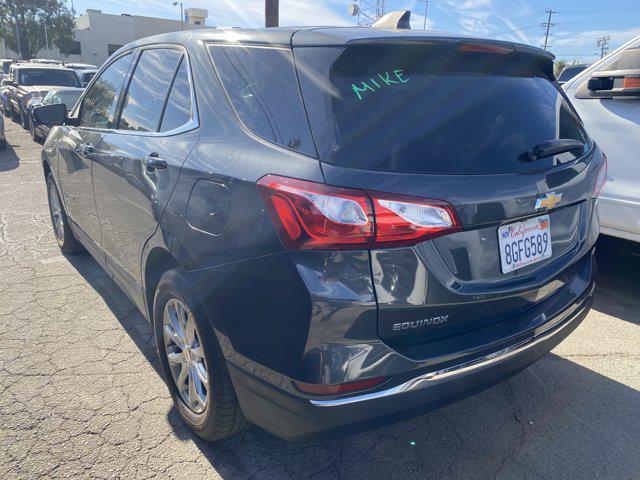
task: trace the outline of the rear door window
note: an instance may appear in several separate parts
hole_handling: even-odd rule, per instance
[[[179,50],[171,49],[149,49],[142,52],[133,74],[123,105],[118,126],[120,130],[134,130],[142,132],[157,132],[162,112],[169,89],[182,54]]]
[[[189,122],[192,116],[192,106],[191,89],[188,72],[188,65],[186,59],[183,57],[171,88],[163,116],[160,131],[165,132],[173,130],[182,126]]]
[[[293,63],[291,50],[287,48],[273,48],[242,46],[228,46],[216,45],[209,48],[219,77],[228,96],[240,120],[248,130],[256,135],[280,146],[312,156],[316,156],[316,152],[307,120]]]
[[[534,55],[518,54],[514,51],[490,52],[472,45],[466,49],[454,45],[369,45],[349,45],[346,49],[326,48],[299,48],[295,52],[302,89],[321,160],[343,166],[399,172],[446,174],[492,174],[539,170],[582,156],[590,147],[580,119],[550,78],[550,61]],[[534,162],[525,162],[526,151],[539,143],[560,138],[578,139],[585,148]]]
[[[106,128],[110,128],[113,124],[116,107],[122,86],[130,67],[133,55],[130,53],[121,57],[108,66],[101,74],[97,80],[85,94],[80,112],[79,123],[80,127]]]

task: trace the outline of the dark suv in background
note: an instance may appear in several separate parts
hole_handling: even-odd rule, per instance
[[[33,63],[15,63],[11,65],[8,79],[3,83],[8,86],[9,108],[9,114],[14,121],[20,123],[25,129],[29,127],[28,102],[33,98],[37,97],[42,98],[54,87],[58,86],[75,87],[81,87],[80,83],[74,71],[55,64]]]
[[[153,324],[165,379],[181,416],[200,437],[219,440],[240,430],[248,420],[287,440],[304,440],[365,427],[440,406],[487,387],[523,369],[553,348],[579,324],[590,308],[594,284],[594,244],[598,235],[596,201],[606,179],[606,162],[553,77],[553,55],[524,45],[432,33],[350,28],[285,28],[281,29],[184,32],[149,38],[127,45],[110,58],[69,114],[63,104],[34,109],[38,121],[53,126],[42,154],[55,237],[65,254],[87,249]]]

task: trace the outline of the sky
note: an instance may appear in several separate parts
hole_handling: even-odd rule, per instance
[[[606,35],[611,36],[610,51],[640,34],[640,0],[507,0],[428,0],[427,28],[459,33],[464,33],[519,42],[539,46],[544,44],[544,28],[540,25],[547,21],[548,15],[544,10],[551,9],[557,11],[553,15],[549,48],[559,59],[589,62],[599,58],[597,39]],[[280,25],[356,25],[357,19],[348,15],[349,0],[280,0]],[[194,7],[205,8],[209,11],[207,26],[263,27],[264,0],[185,0],[184,8]],[[172,6],[172,0],[73,0],[73,5],[78,15],[88,8],[100,9],[105,13],[119,14],[123,13],[180,19],[179,7]],[[386,0],[386,12],[397,10],[412,10],[412,28],[423,29],[425,2],[418,0]]]

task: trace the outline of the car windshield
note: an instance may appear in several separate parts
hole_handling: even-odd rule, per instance
[[[48,85],[63,86],[78,87],[80,86],[76,75],[73,71],[53,69],[46,69],[24,69],[19,71],[19,84],[25,86]]]
[[[64,103],[69,111],[74,107],[82,92],[60,92],[56,93],[52,93],[50,98],[48,99],[47,104],[55,104]]]
[[[456,45],[351,45],[340,52],[329,48],[299,48],[296,58],[303,94],[322,161],[342,166],[399,172],[442,174],[489,174],[522,172],[547,169],[556,164],[573,160],[589,151],[590,143],[579,118],[562,93],[551,80],[551,60],[538,55],[518,54],[503,47],[504,51],[489,51],[471,44],[465,49]],[[523,162],[523,155],[539,143],[560,138],[580,140],[583,148],[533,162]]]

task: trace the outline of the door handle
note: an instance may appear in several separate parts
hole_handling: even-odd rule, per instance
[[[159,158],[157,154],[152,153],[148,156],[143,158],[142,161],[146,168],[150,170],[163,169],[167,168],[167,164],[166,160]]]

